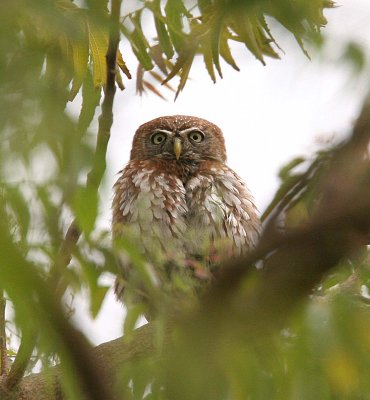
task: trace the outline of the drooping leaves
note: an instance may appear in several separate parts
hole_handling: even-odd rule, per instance
[[[270,30],[266,17],[275,20],[290,32],[294,37],[304,53],[308,56],[303,43],[310,35],[317,34],[322,26],[326,25],[326,20],[323,14],[323,9],[335,6],[332,1],[316,0],[312,2],[281,0],[273,2],[246,2],[238,0],[234,0],[227,2],[220,0],[199,0],[195,6],[187,7],[187,3],[182,0],[170,0],[164,1],[156,0],[147,4],[146,9],[151,11],[156,31],[156,37],[153,45],[148,39],[149,35],[144,32],[142,21],[144,7],[129,15],[130,19],[133,23],[135,28],[132,32],[124,25],[123,32],[129,41],[136,56],[145,70],[151,70],[154,62],[163,71],[163,65],[162,56],[171,59],[176,55],[177,60],[163,82],[167,82],[177,75],[181,78],[177,91],[176,97],[185,86],[195,55],[202,55],[209,77],[215,82],[216,78],[215,69],[222,78],[220,56],[236,70],[240,70],[231,53],[232,42],[244,44],[248,50],[265,66],[267,57],[279,58],[278,50],[281,50]],[[159,44],[160,54],[151,50]]]

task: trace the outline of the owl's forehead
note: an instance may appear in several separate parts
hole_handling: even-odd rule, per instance
[[[159,117],[144,124],[139,127],[138,132],[142,132],[149,133],[156,129],[160,129],[167,130],[171,132],[180,132],[187,129],[196,128],[203,130],[210,129],[219,132],[221,135],[221,130],[217,126],[210,122],[204,119],[192,116],[180,115],[175,115],[173,116],[167,116]]]

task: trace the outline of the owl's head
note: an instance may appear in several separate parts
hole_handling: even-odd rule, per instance
[[[131,153],[131,160],[142,160],[154,158],[162,158],[183,161],[190,161],[217,160],[222,162],[226,162],[226,153],[225,144],[222,132],[217,126],[210,122],[200,118],[189,116],[176,115],[172,116],[159,117],[140,126],[136,132],[133,141]]]

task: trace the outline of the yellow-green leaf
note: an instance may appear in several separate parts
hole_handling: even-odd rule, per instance
[[[180,76],[180,82],[175,96],[175,100],[176,100],[179,94],[183,89],[187,81],[190,70],[194,59],[195,53],[194,51],[190,56],[188,56],[182,68],[182,70]]]
[[[118,66],[121,70],[126,76],[129,79],[133,78],[132,77],[130,72],[126,65],[126,64],[123,59],[122,54],[120,51],[121,50],[117,50],[116,62]]]
[[[81,33],[75,40],[71,42],[73,54],[74,77],[69,97],[69,100],[72,101],[78,92],[81,86],[86,75],[88,65],[89,49],[89,39],[86,32],[86,26],[85,21],[81,20],[80,23],[80,27]]]
[[[125,87],[123,83],[121,74],[119,68],[116,68],[116,75],[115,73],[116,82],[118,86],[122,91],[123,89],[124,91]]]
[[[231,53],[226,35],[222,35],[220,39],[220,54],[225,61],[237,71],[241,71],[240,70],[235,61]]]
[[[105,85],[107,76],[106,55],[108,47],[108,39],[107,32],[104,32],[101,27],[96,24],[90,20],[87,24],[88,29],[89,43],[90,49],[93,65],[93,81],[95,86],[97,87]]]
[[[213,65],[213,57],[211,45],[210,41],[210,37],[209,35],[202,37],[201,44],[201,48],[203,55],[204,62],[208,73],[214,83],[216,82],[216,78]]]

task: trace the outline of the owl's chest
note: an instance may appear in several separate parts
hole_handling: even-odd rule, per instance
[[[115,186],[116,193],[113,205],[114,211],[114,222],[120,222],[125,225],[137,226],[140,232],[147,231],[152,234],[154,227],[161,227],[156,234],[167,236],[175,234],[177,236],[183,234],[190,228],[208,228],[210,224],[214,227],[216,224],[220,229],[228,212],[228,206],[224,199],[224,188],[213,174],[207,173],[203,174],[198,171],[193,171],[193,166],[182,166],[174,163],[172,170],[166,164],[166,168],[155,168],[151,165],[128,166]]]

